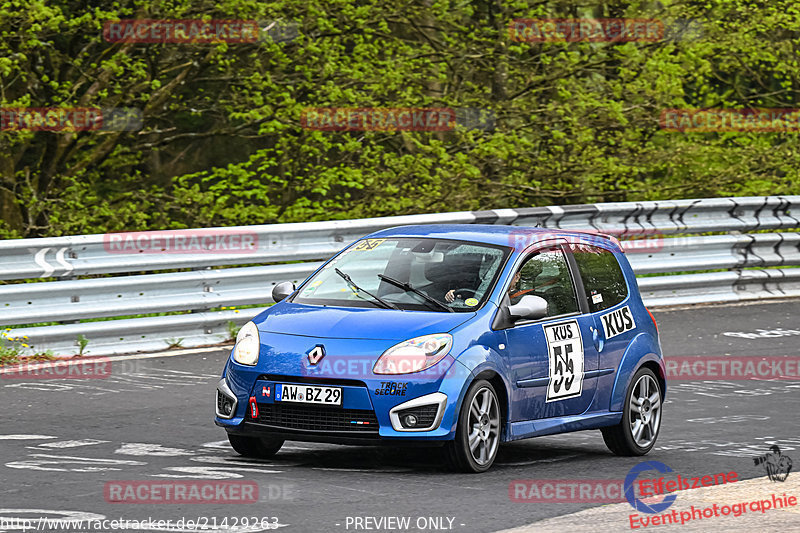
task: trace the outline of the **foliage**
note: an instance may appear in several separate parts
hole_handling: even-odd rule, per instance
[[[140,108],[145,118],[142,130],[133,132],[0,132],[0,211],[0,238],[337,219],[415,213],[589,202],[738,195],[787,194],[797,192],[797,133],[680,133],[659,127],[661,111],[672,108],[796,108],[800,86],[800,5],[792,1],[751,2],[746,0],[562,2],[447,0],[278,0],[268,3],[249,0],[122,0],[93,7],[65,0],[6,0],[0,4],[0,107],[92,106]],[[300,119],[304,107],[478,107],[492,110],[496,118],[494,130],[323,132],[301,128]],[[103,22],[122,18],[279,20],[298,24],[299,35],[293,40],[235,44],[109,43],[102,38]],[[535,43],[511,41],[507,27],[513,19],[539,17],[610,17],[659,18],[670,29],[669,38],[656,42],[603,43],[591,42]],[[698,31],[679,31],[687,20],[693,20]]]
[[[182,347],[182,344],[184,340],[184,338],[168,338],[163,341],[167,344],[167,349],[173,349]]]
[[[229,320],[226,325],[227,330],[228,334],[227,338],[225,340],[226,342],[235,341],[241,328],[234,322]]]
[[[81,356],[83,355],[86,348],[90,341],[82,334],[77,335],[76,343],[75,343],[79,348],[79,354],[77,354]]]
[[[26,362],[30,362],[47,361],[56,359],[50,351],[30,353],[32,348],[27,342],[27,337],[14,337],[10,335],[11,329],[0,330],[0,367],[7,365],[11,365],[20,363],[23,357]]]

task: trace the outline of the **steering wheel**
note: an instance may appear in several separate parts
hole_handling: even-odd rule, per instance
[[[473,289],[465,287],[453,290],[454,295],[465,291],[472,294],[474,296],[475,296],[477,291]]]

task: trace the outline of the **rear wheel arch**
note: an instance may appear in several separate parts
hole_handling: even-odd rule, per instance
[[[656,361],[650,360],[643,363],[639,368],[648,368],[654,373],[658,380],[661,391],[662,401],[665,397],[666,393],[666,377],[664,374],[663,368]]]
[[[613,412],[622,411],[623,407],[623,399],[631,379],[636,372],[647,365],[655,366],[647,366],[656,376],[664,392],[666,384],[662,366],[663,361],[657,341],[653,336],[647,333],[640,333],[633,338],[626,348],[617,366],[608,409]]]

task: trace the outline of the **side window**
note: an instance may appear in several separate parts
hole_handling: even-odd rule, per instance
[[[537,295],[548,301],[548,316],[556,316],[575,312],[579,310],[572,281],[563,252],[557,248],[549,248],[538,252],[525,261],[513,279],[509,291],[509,296],[512,304],[518,303],[524,295]]]
[[[591,312],[601,311],[622,302],[628,295],[627,286],[624,275],[613,253],[602,248],[588,245],[572,245],[571,250],[578,265]]]

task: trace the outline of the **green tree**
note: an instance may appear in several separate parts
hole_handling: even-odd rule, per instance
[[[163,1],[125,1],[94,9],[63,0],[30,2],[8,1],[0,5],[0,21],[6,29],[0,44],[0,106],[136,107],[144,111],[144,128],[137,132],[0,133],[0,147],[7,156],[0,163],[0,230],[13,237],[220,225],[268,223],[536,205],[728,195],[789,194],[797,191],[797,133],[685,133],[663,130],[658,122],[665,108],[797,108],[799,7],[792,1],[755,2],[740,0],[625,2],[394,0]],[[297,24],[295,39],[232,44],[114,44],[102,40],[103,22],[119,18],[247,19]],[[490,109],[496,118],[494,130],[458,128],[448,132],[370,131],[329,132],[304,129],[299,118],[307,107],[441,107]],[[516,42],[509,37],[509,24],[517,18],[616,17],[660,19],[668,36],[657,42]]]

